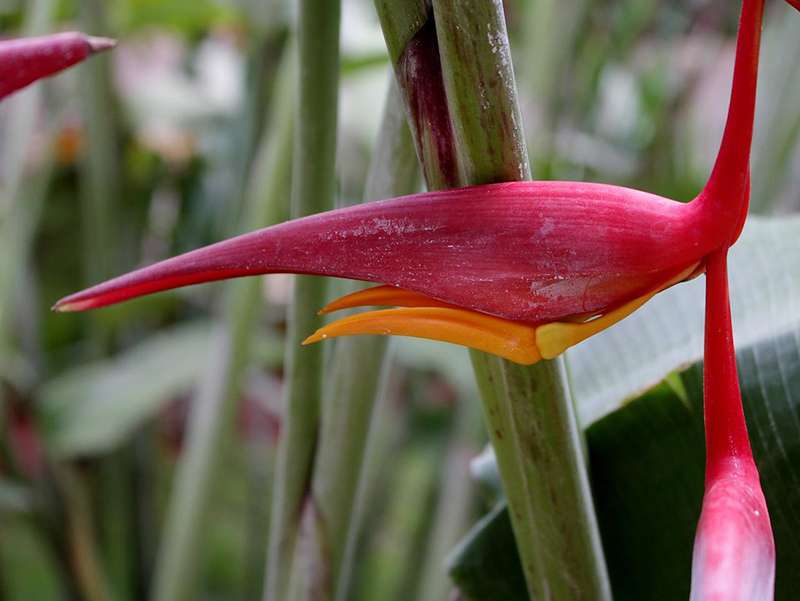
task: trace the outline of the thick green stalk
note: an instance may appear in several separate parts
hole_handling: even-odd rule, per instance
[[[175,489],[171,498],[162,541],[158,556],[152,597],[157,601],[172,601],[194,597],[195,571],[204,530],[202,526],[214,471],[226,433],[230,429],[243,372],[247,364],[253,339],[258,334],[257,321],[262,302],[261,278],[246,278],[227,283],[224,301],[224,315],[220,321],[210,355],[212,361],[195,399],[189,425],[188,442],[177,471]],[[243,230],[255,229],[280,221],[283,215],[282,200],[287,195],[293,143],[295,58],[292,48],[287,48],[281,70],[275,84],[276,93],[269,126],[256,157],[247,195]]]
[[[502,6],[500,2],[488,2],[443,0],[433,3],[445,91],[456,139],[456,147],[461,166],[462,185],[530,179],[527,151],[525,145],[513,71]]]
[[[610,599],[610,594],[583,454],[581,433],[576,422],[561,360],[524,367],[481,353],[471,353],[484,405],[485,416],[512,513],[512,519],[531,597],[535,599]],[[462,185],[530,178],[503,11],[501,2],[434,0],[429,21],[435,21],[439,58],[450,122],[438,129],[442,139],[451,131]],[[401,50],[395,67],[401,73],[404,58]],[[420,130],[412,116],[412,128],[419,139]],[[437,70],[428,66],[427,76],[434,76]],[[386,17],[381,20],[386,32]]]
[[[299,275],[295,279],[293,300],[289,310],[289,330],[287,335],[285,412],[278,454],[278,461],[273,499],[265,594],[267,601],[282,601],[286,596],[299,521],[309,488],[319,423],[323,367],[323,345],[301,346],[302,340],[322,325],[322,319],[316,314],[325,302],[325,279]],[[340,0],[300,0],[298,33],[300,68],[297,109],[298,114],[293,181],[293,217],[321,212],[332,207],[335,193],[335,165],[339,56]]]
[[[595,600],[610,599],[610,589],[586,469],[581,430],[578,425],[562,359],[524,367],[483,353],[471,353],[484,404],[485,416],[506,493],[529,591],[532,599]],[[433,0],[444,78],[455,129],[465,185],[530,178],[502,2]]]
[[[332,599],[336,594],[342,570],[349,570],[351,565],[343,566],[344,551],[352,523],[354,500],[362,468],[367,437],[375,399],[381,384],[388,341],[387,337],[353,337],[338,340],[333,352],[323,397],[318,447],[311,486],[313,505],[319,514],[318,523],[323,530],[315,534],[328,552],[324,557],[326,578],[323,598]],[[396,87],[392,85],[385,106],[382,124],[366,185],[365,201],[407,194],[416,191],[419,182],[418,167],[413,144]]]
[[[586,469],[581,430],[578,425],[562,359],[524,367],[483,353],[471,353],[484,404],[485,416],[506,493],[530,595],[534,599],[595,600],[610,599],[609,584]],[[530,177],[502,4],[498,2],[457,2],[453,0],[434,0],[434,10],[440,44],[445,86],[458,139],[458,148],[465,184],[478,184]]]

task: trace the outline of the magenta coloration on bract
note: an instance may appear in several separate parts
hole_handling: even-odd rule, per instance
[[[42,78],[52,75],[84,60],[92,54],[112,48],[116,42],[107,38],[91,37],[76,31],[36,37],[0,41],[0,99]]]
[[[656,286],[706,255],[719,240],[697,221],[705,219],[700,203],[683,204],[622,187],[568,182],[521,182],[488,185],[415,195],[342,209],[281,224],[200,249],[112,280],[66,298],[58,303],[55,309],[78,310],[104,306],[141,295],[200,282],[260,274],[285,272],[333,276],[384,283],[412,291],[464,308],[517,321],[535,323],[606,309]]]

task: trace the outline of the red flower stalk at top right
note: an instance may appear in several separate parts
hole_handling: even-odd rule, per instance
[[[706,186],[692,202],[685,204],[623,187],[573,182],[526,182],[497,184],[413,195],[314,215],[247,234],[158,263],[69,296],[56,304],[55,310],[74,311],[100,307],[166,289],[234,277],[283,272],[333,276],[377,282],[384,285],[342,298],[323,311],[366,305],[393,305],[402,307],[353,315],[323,327],[306,342],[348,334],[392,334],[416,336],[458,343],[528,364],[552,357],[630,314],[660,290],[707,270],[708,277],[705,380],[705,413],[708,451],[705,499],[694,551],[692,601],[767,601],[772,598],[775,555],[768,515],[747,436],[738,386],[727,295],[726,254],[745,224],[749,197],[749,161],[754,118],[759,46],[765,0],[743,0],[730,106],[720,151]],[[800,0],[787,1],[800,10]]]

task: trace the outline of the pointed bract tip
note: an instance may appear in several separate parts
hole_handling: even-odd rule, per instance
[[[86,39],[91,51],[94,54],[106,51],[114,48],[117,44],[117,40],[111,38],[103,37],[90,36]]]
[[[62,299],[57,302],[51,307],[51,311],[58,313],[80,312],[85,310],[91,308],[91,304],[88,302],[70,302],[66,299]]]

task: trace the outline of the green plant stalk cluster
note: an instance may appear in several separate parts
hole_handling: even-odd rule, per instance
[[[165,601],[192,598],[200,538],[203,532],[202,525],[217,458],[226,433],[230,429],[243,374],[249,360],[251,347],[258,330],[256,326],[262,303],[261,278],[249,278],[232,281],[226,286],[223,311],[211,348],[211,367],[201,384],[190,419],[187,447],[177,472],[175,489],[169,507],[154,580],[153,599]],[[285,55],[275,85],[276,93],[269,125],[256,156],[247,193],[243,230],[257,229],[281,221],[285,213],[281,200],[287,196],[289,175],[291,171],[295,112],[293,83],[296,77],[296,55],[290,43],[284,51]]]
[[[322,325],[322,318],[316,314],[325,301],[325,279],[299,275],[295,280],[292,302],[289,309],[289,328],[286,341],[286,387],[283,423],[275,477],[266,576],[265,597],[266,601],[282,601],[286,598],[302,509],[306,504],[319,428],[323,367],[323,349],[321,345],[301,346],[302,339]],[[292,195],[292,218],[317,213],[333,208],[335,191],[335,163],[338,95],[340,0],[302,0],[299,4],[298,42],[299,54],[299,84],[297,102],[298,118],[296,135]]]
[[[485,417],[512,513],[512,519],[531,599],[610,599],[610,590],[586,470],[581,431],[578,427],[561,360],[524,367],[481,353],[471,353],[484,405]],[[530,179],[529,169],[502,6],[500,2],[456,2],[452,0],[434,0],[432,18],[446,96],[438,99],[448,104],[450,123],[441,124],[437,133],[456,152],[460,185]],[[401,86],[407,81],[404,71],[407,51],[419,52],[415,45],[421,36],[407,31],[420,21],[424,4],[416,2],[417,12],[410,12],[408,3],[377,1],[382,26]],[[429,135],[419,124],[432,122],[419,117],[419,106],[407,106],[419,149],[421,139]],[[413,98],[413,90],[404,89],[406,100]],[[431,189],[437,182],[427,181]]]

